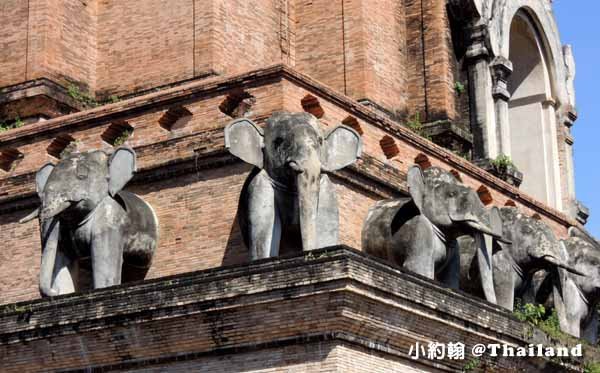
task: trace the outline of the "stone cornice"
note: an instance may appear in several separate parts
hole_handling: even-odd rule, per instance
[[[313,340],[339,340],[407,360],[408,346],[418,341],[435,340],[443,342],[458,335],[468,347],[476,343],[506,343],[512,345],[528,345],[527,326],[501,308],[463,293],[448,289],[438,283],[392,267],[381,261],[346,247],[339,246],[294,256],[257,261],[252,264],[218,268],[76,294],[9,305],[0,308],[0,349],[5,367],[14,370],[35,368],[36,359],[23,359],[36,352],[37,344],[60,344],[74,337],[86,352],[74,354],[57,348],[53,353],[53,358],[44,363],[43,369],[70,369],[107,366],[132,367],[168,362],[173,356],[162,349],[162,342],[172,344],[173,351],[190,359],[208,355],[243,352],[252,346],[256,349],[296,343],[305,344]],[[424,359],[420,363],[448,370],[460,370],[464,361],[428,361]],[[140,338],[149,333],[160,338],[161,344],[146,345],[137,337],[118,344],[131,330]],[[515,362],[503,358],[486,361],[491,365],[505,370]],[[537,367],[553,363],[540,359],[526,359],[527,367]],[[251,321],[261,317],[266,308],[273,319],[257,325]],[[320,307],[324,312],[305,312],[312,307]],[[119,344],[119,354],[111,354],[115,345]],[[191,327],[182,329],[183,322]]]

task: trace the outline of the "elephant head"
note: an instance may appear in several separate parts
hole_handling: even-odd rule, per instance
[[[57,291],[53,287],[53,282],[57,275],[55,271],[56,261],[61,259],[64,255],[89,255],[89,253],[76,253],[74,246],[69,250],[64,249],[71,246],[73,242],[60,233],[68,231],[73,231],[83,224],[93,212],[99,204],[109,196],[114,197],[132,177],[136,169],[135,154],[130,148],[123,147],[118,149],[110,156],[102,151],[96,151],[80,153],[71,153],[55,165],[51,163],[46,164],[37,172],[35,180],[37,193],[41,201],[41,207],[20,222],[25,222],[39,216],[42,241],[42,260],[40,274],[40,289],[43,295],[57,295]]]
[[[524,215],[515,207],[502,207],[500,211],[502,222],[502,236],[511,243],[500,242],[499,244],[503,250],[494,256],[495,269],[494,276],[496,294],[499,296],[499,304],[508,309],[513,310],[515,291],[519,291],[520,295],[526,292],[531,284],[534,273],[541,270],[546,270],[558,279],[565,274],[560,269],[575,273],[581,273],[569,264],[557,238],[549,227],[540,220]],[[556,289],[562,297],[560,281],[555,281]]]
[[[455,238],[462,235],[477,232],[488,234],[492,237],[497,237],[490,227],[490,214],[486,209],[475,191],[458,182],[452,174],[438,167],[430,167],[423,171],[416,165],[410,168],[407,175],[407,180],[411,197],[420,213],[425,216],[446,235]]]
[[[273,114],[267,121],[264,130],[248,119],[239,119],[229,124],[225,130],[225,142],[230,153],[263,171],[275,189],[287,191],[295,195],[303,250],[314,250],[317,245],[317,216],[319,208],[319,193],[323,171],[335,171],[353,163],[360,156],[361,150],[360,135],[347,126],[338,126],[324,135],[321,130],[317,119],[309,113],[287,113],[279,112]]]
[[[569,273],[565,270],[560,270],[559,283],[554,288],[559,288],[563,292],[555,291],[553,295],[554,303],[562,330],[576,337],[583,337],[592,343],[596,343],[598,330],[598,317],[596,308],[600,300],[600,246],[597,241],[584,232],[572,226],[569,230],[569,238],[560,242],[565,256],[568,256],[568,265],[580,274]]]
[[[407,177],[410,195],[419,212],[429,220],[444,235],[446,240],[456,240],[459,236],[468,235],[474,238],[477,254],[477,261],[482,288],[486,299],[493,303],[497,302],[494,292],[492,270],[492,258],[494,242],[503,240],[499,226],[499,215],[496,209],[486,210],[478,195],[474,190],[459,183],[452,174],[438,167],[431,167],[423,171],[419,166],[414,166],[409,169]]]
[[[540,220],[524,215],[515,207],[504,207],[500,209],[504,237],[511,242],[510,247],[504,243],[499,244],[510,254],[513,260],[520,265],[520,269],[525,273],[529,273],[540,268],[545,269],[563,268],[573,272],[573,269],[568,265],[567,260],[562,253],[558,240],[550,228]]]

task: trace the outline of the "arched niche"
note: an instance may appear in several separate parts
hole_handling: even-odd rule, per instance
[[[509,58],[513,66],[513,71],[508,82],[508,87],[511,97],[509,103],[510,145],[510,155],[517,168],[523,172],[524,178],[521,189],[540,200],[558,209],[562,209],[557,136],[557,123],[555,93],[553,71],[550,66],[554,63],[552,54],[547,46],[546,39],[532,16],[524,8],[515,13],[510,27],[509,50]]]

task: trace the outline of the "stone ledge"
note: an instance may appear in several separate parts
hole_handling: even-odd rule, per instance
[[[67,89],[61,85],[47,78],[41,78],[14,85],[0,88],[0,119],[12,117],[16,112],[23,118],[28,117],[41,116],[49,118],[60,117],[73,112],[77,112],[86,109],[81,104],[69,96]]]
[[[408,348],[416,342],[438,341],[443,343],[460,341],[469,346],[479,343],[507,343],[513,345],[527,345],[526,334],[527,326],[499,307],[460,292],[453,291],[425,278],[391,267],[385,263],[349,248],[340,246],[315,251],[303,255],[257,261],[252,264],[212,269],[82,293],[8,305],[0,308],[0,352],[6,372],[45,369],[124,369],[159,364],[180,359],[195,359],[201,356],[219,356],[289,344],[304,344],[322,340],[339,340],[408,361]],[[490,367],[505,370],[521,366],[531,369],[553,366],[552,362],[540,359],[517,360],[483,358]],[[423,360],[423,369],[461,370],[464,361],[429,361]]]
[[[434,143],[443,147],[455,153],[466,157],[470,156],[473,145],[473,136],[458,125],[448,120],[447,120],[423,124],[422,133],[427,137],[431,138]]]

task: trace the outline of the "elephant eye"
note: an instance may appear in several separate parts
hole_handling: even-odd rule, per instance
[[[273,143],[275,148],[279,148],[283,142],[284,141],[283,138],[279,137],[277,137],[274,141]]]
[[[85,179],[87,178],[89,173],[89,169],[85,164],[81,163],[77,166],[76,175],[78,179]]]

